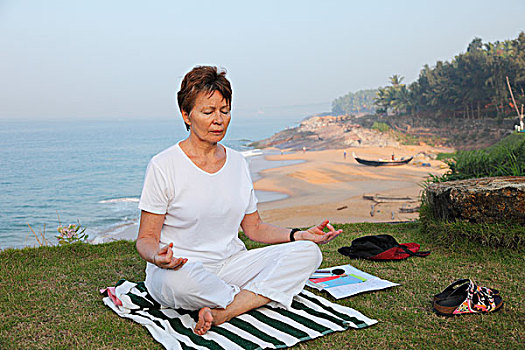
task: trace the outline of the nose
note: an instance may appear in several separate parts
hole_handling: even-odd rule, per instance
[[[224,117],[220,111],[216,111],[214,114],[214,118],[213,122],[216,124],[221,125],[224,123]]]

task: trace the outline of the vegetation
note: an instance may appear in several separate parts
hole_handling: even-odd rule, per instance
[[[388,124],[381,122],[374,122],[371,128],[372,129],[378,130],[378,131],[383,133],[388,132],[392,129],[390,127]]]
[[[411,110],[411,102],[409,96],[409,92],[405,84],[400,83],[405,79],[398,75],[394,75],[390,78],[391,86],[378,89],[375,103],[379,108],[375,111],[380,114],[385,114],[392,112],[397,115],[404,113],[406,113]]]
[[[432,176],[429,181],[438,182],[475,178],[499,176],[525,176],[525,134],[517,133],[508,136],[492,146],[485,149],[469,151],[460,151],[453,155],[451,159],[446,161],[450,168],[449,172],[441,176]]]
[[[436,241],[434,237],[422,234],[418,223],[396,224],[347,224],[337,226],[344,229],[344,234],[329,244],[321,246],[324,258],[323,267],[349,263],[365,271],[400,284],[394,288],[355,296],[337,301],[325,294],[326,299],[354,308],[379,321],[377,325],[361,330],[350,330],[333,334],[296,346],[297,349],[376,349],[395,348],[418,349],[426,348],[441,349],[461,348],[478,349],[521,349],[525,338],[523,319],[525,313],[523,281],[525,277],[523,266],[523,251],[481,246],[466,239],[460,239],[447,246]],[[120,241],[101,245],[78,244],[0,251],[0,315],[0,349],[162,349],[145,328],[129,320],[120,318],[102,303],[98,289],[115,284],[121,277],[135,282],[144,280],[145,262],[137,255],[133,242]],[[481,285],[499,289],[505,303],[504,308],[496,313],[485,315],[471,315],[449,318],[437,316],[431,310],[431,297],[459,278],[472,278]],[[394,262],[380,262],[351,260],[339,254],[336,248],[348,245],[358,236],[383,233],[393,235],[399,242],[419,242],[424,250],[433,251],[428,257]],[[249,248],[258,247],[257,243],[247,242]]]
[[[465,240],[469,240],[490,247],[503,247],[511,249],[523,249],[525,246],[525,229],[522,225],[510,222],[486,223],[472,223],[459,220],[451,221],[443,220],[439,220],[435,218],[428,204],[423,201],[420,211],[420,219],[422,232],[434,238],[435,242],[447,246],[454,245]]]
[[[481,39],[475,38],[469,45],[466,52],[458,55],[449,62],[438,61],[434,67],[424,66],[416,81],[407,86],[401,83],[403,78],[397,75],[391,76],[391,86],[379,88],[376,99],[377,113],[413,114],[423,117],[432,116],[454,118],[478,119],[487,117],[494,118],[501,118],[517,114],[511,99],[506,80],[508,76],[519,109],[525,102],[525,33],[521,32],[517,38],[513,40],[497,41],[493,43],[483,43]]]
[[[452,160],[453,158],[456,154],[455,152],[451,153],[447,153],[443,152],[444,153],[438,153],[436,159],[439,160],[445,161]]]
[[[449,172],[441,176],[430,175],[427,182],[440,182],[476,178],[502,176],[525,176],[525,135],[516,133],[508,136],[496,144],[485,149],[470,151],[462,151],[452,154],[439,154],[437,159],[442,159],[451,167]],[[466,239],[476,241],[486,246],[516,248],[523,248],[525,241],[525,228],[521,225],[509,222],[501,222],[494,224],[465,222],[460,220],[450,221],[437,219],[433,214],[429,204],[423,194],[420,212],[420,219],[422,231],[434,237],[436,241],[446,245],[454,244],[456,240]]]
[[[376,97],[377,91],[376,89],[371,89],[367,90],[360,90],[354,93],[349,93],[343,96],[336,99],[332,102],[332,113],[336,115],[349,114],[371,113],[375,113],[376,109],[374,105],[374,101]]]

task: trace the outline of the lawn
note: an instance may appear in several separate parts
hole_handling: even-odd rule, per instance
[[[525,289],[522,284],[525,279],[525,251],[482,246],[466,240],[455,241],[452,246],[440,245],[422,231],[418,222],[405,224],[353,224],[337,225],[345,231],[338,239],[322,247],[324,258],[323,267],[349,263],[367,272],[401,284],[391,289],[358,295],[337,302],[356,309],[367,316],[377,319],[379,323],[367,329],[340,332],[298,345],[295,349],[467,349],[523,349],[525,341]],[[56,247],[27,248],[20,250],[7,250],[0,252],[0,349],[162,349],[142,326],[120,318],[104,305],[98,289],[112,285],[122,278],[134,281],[143,281],[145,264],[135,251],[133,242],[121,241],[98,245],[78,244]],[[470,315],[448,318],[435,315],[431,309],[432,296],[459,278],[472,278],[481,285],[499,289],[505,303],[504,309],[495,313],[484,315]],[[352,239],[362,235],[389,233],[402,242],[419,242],[424,250],[432,250],[431,256],[394,262],[379,262],[351,260],[337,252],[337,248],[350,244]],[[249,249],[260,245],[247,241]],[[335,300],[325,294],[326,299]]]

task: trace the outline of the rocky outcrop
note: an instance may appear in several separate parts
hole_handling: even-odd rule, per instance
[[[373,115],[342,115],[338,116],[324,115],[316,115],[305,120],[297,127],[282,131],[267,139],[254,143],[253,146],[262,148],[272,146],[284,149],[298,150],[304,147],[311,149],[332,149],[363,146],[397,146],[399,142],[417,144],[422,142],[437,145],[450,146],[460,150],[468,150],[488,147],[514,131],[515,119],[474,119],[452,118],[444,116],[427,116],[407,115],[399,116],[389,115],[385,116]],[[387,124],[394,132],[382,133],[372,128],[375,123]]]
[[[462,180],[431,184],[425,189],[426,200],[435,218],[452,221],[456,219],[476,223],[495,223],[508,222],[525,226],[525,177],[493,177],[486,178]]]
[[[417,116],[406,115],[404,116],[382,116],[381,120],[397,131],[414,138],[453,147],[459,150],[468,150],[485,148],[495,143],[513,132],[516,120],[511,118],[507,119],[469,119],[445,117]],[[367,116],[360,119],[359,123],[364,126],[371,125],[374,121],[374,116]]]
[[[303,121],[298,127],[284,130],[267,139],[261,140],[252,145],[260,148],[273,147],[284,149],[299,150],[303,148],[319,150],[326,149],[335,149],[348,147],[371,146],[379,147],[394,146],[399,146],[399,143],[388,133],[382,133],[376,130],[365,128],[360,125],[355,123],[355,118],[348,116],[315,116]]]

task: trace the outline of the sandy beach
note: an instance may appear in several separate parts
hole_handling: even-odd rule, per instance
[[[436,154],[442,152],[451,152],[451,149],[426,146],[401,146],[399,147],[363,147],[346,149],[346,160],[344,156],[344,150],[333,150],[296,152],[267,156],[266,160],[303,160],[303,163],[263,170],[260,174],[261,178],[254,182],[255,189],[260,190],[281,192],[289,195],[286,199],[259,204],[259,211],[264,221],[287,227],[304,227],[316,224],[325,218],[335,223],[364,222],[384,222],[413,220],[418,218],[418,213],[400,213],[400,207],[411,208],[419,206],[418,199],[422,189],[421,185],[429,173],[436,175],[446,172],[443,161],[425,159],[419,162],[417,158],[408,165],[383,167],[372,167],[358,164],[351,155],[353,151],[360,157],[370,159],[387,159],[394,153],[396,158],[407,157],[423,152],[427,154]],[[362,197],[367,194],[371,195],[378,194],[382,196],[410,197],[410,200],[400,200],[379,203]],[[422,162],[430,164],[430,167],[421,165]]]
[[[283,199],[259,203],[258,208],[261,216],[265,222],[287,227],[305,227],[317,224],[325,218],[334,223],[367,222],[385,222],[414,220],[418,218],[418,213],[400,213],[400,207],[411,208],[418,207],[421,185],[430,172],[435,175],[442,174],[447,170],[442,161],[425,159],[414,159],[409,165],[381,167],[372,167],[358,164],[351,155],[353,151],[360,157],[368,159],[387,159],[394,153],[396,158],[413,156],[419,153],[434,154],[454,151],[447,148],[439,148],[427,146],[401,146],[399,147],[363,147],[346,149],[346,160],[342,149],[336,150],[284,152],[268,149],[264,152],[274,154],[264,156],[263,162],[252,162],[256,168],[262,165],[263,170],[254,175],[254,186],[256,190],[278,192],[287,196]],[[121,226],[118,230],[98,235],[91,243],[99,243],[123,239],[130,240],[137,239],[138,222]],[[378,203],[369,199],[365,199],[362,195],[378,195],[389,197],[410,197],[410,200],[397,200]],[[294,161],[292,165],[281,166],[290,161]],[[430,164],[430,167],[421,165],[422,162]]]

